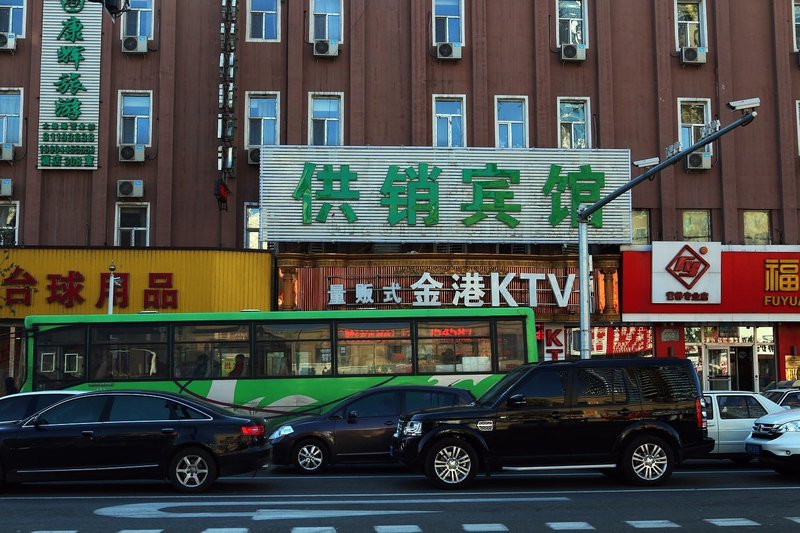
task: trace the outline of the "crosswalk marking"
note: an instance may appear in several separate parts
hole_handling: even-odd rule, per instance
[[[294,533],[336,533],[336,527],[325,526],[323,527],[296,527],[292,528],[291,532]]]
[[[704,521],[720,527],[730,527],[753,526],[758,526],[762,525],[757,522],[744,518],[724,518],[720,519],[704,519]]]
[[[580,530],[592,530],[596,529],[587,522],[547,522],[546,524],[550,529],[563,531]]]
[[[374,527],[375,533],[421,533],[422,531],[419,526],[413,525],[379,525]]]
[[[794,522],[800,524],[800,517],[785,517],[786,519]]]
[[[117,533],[163,533],[164,529],[137,529],[135,530],[121,530]]]
[[[462,527],[465,532],[478,533],[503,532],[509,531],[505,525],[501,524],[463,524]]]
[[[675,523],[668,520],[640,520],[636,521],[627,521],[625,522],[635,528],[642,529],[669,528],[680,528],[681,526]]]

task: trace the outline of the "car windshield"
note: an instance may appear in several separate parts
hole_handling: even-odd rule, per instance
[[[768,392],[762,393],[765,397],[774,402],[779,402],[782,397],[784,393],[781,391],[770,391]]]
[[[494,385],[490,388],[476,401],[476,405],[489,405],[493,403],[514,383],[518,380],[521,374],[525,373],[528,367],[526,366],[519,366],[510,372]]]

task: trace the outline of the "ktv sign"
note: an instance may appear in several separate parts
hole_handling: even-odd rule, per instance
[[[721,302],[721,244],[708,242],[654,242],[652,246],[652,303],[712,304]]]

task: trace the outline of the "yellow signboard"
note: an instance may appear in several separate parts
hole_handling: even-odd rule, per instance
[[[30,314],[85,314],[108,313],[109,286],[113,295],[112,313],[137,313],[141,311],[173,312],[236,311],[247,309],[269,310],[271,306],[272,258],[270,253],[259,251],[171,250],[144,249],[7,248],[0,251],[0,319],[21,319]],[[112,263],[114,280],[110,281]]]

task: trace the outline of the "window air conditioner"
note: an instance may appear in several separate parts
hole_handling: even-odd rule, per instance
[[[436,57],[439,59],[445,59],[450,60],[461,59],[462,56],[461,43],[443,42],[435,44]]]
[[[323,39],[319,39],[314,41],[313,46],[313,50],[314,56],[330,57],[334,57],[338,56],[339,52],[339,46],[337,41],[327,40]]]
[[[681,64],[702,64],[706,63],[706,48],[702,47],[694,48],[692,47],[681,48]]]
[[[14,154],[13,148],[13,144],[9,143],[5,143],[0,146],[0,161],[12,161]]]
[[[148,40],[147,36],[127,36],[122,39],[122,53],[141,54],[147,53]]]
[[[13,192],[13,180],[9,178],[5,178],[0,181],[0,197],[8,197],[12,196]]]
[[[712,158],[710,153],[702,150],[698,150],[687,155],[685,160],[687,170],[703,170],[710,169],[712,166],[711,162]]]
[[[16,49],[16,35],[13,33],[0,33],[0,50],[12,51]]]
[[[585,61],[586,57],[586,48],[584,44],[562,44],[560,51],[561,51],[561,61]]]
[[[260,148],[253,148],[248,150],[248,164],[255,165],[260,165]]]
[[[143,180],[117,180],[117,197],[122,198],[143,198]]]
[[[145,149],[143,145],[123,145],[119,147],[119,162],[145,162]]]

